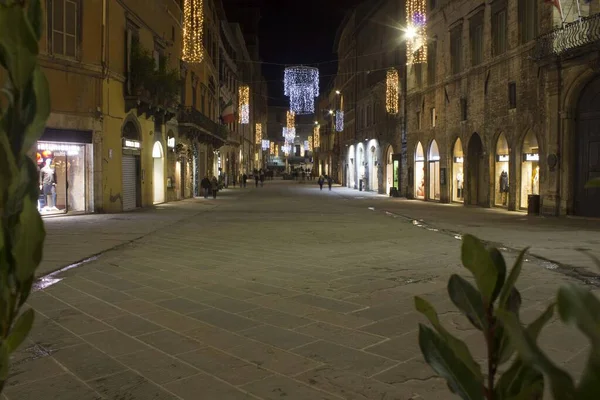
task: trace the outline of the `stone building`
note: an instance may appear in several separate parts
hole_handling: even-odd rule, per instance
[[[555,25],[562,25],[560,11],[551,4],[532,0],[497,0],[486,2],[471,0],[427,1],[427,38],[426,63],[409,65],[407,92],[408,164],[408,196],[418,199],[521,210],[531,204],[533,212],[541,205],[542,213],[591,215],[594,200],[598,214],[598,193],[583,189],[584,180],[600,171],[598,137],[580,118],[593,110],[579,101],[582,92],[591,99],[597,73],[590,67],[597,58],[597,50],[590,52],[584,46],[598,44],[598,37],[590,37],[572,44],[573,49],[560,49],[561,36],[570,35],[569,28],[598,33],[590,28],[599,20],[595,17],[586,17],[580,21],[575,2],[563,18],[579,20],[555,30]],[[586,16],[598,12],[597,7],[580,4],[581,15]],[[539,37],[540,33],[553,31]]]

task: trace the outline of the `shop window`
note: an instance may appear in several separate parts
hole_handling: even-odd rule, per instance
[[[510,153],[508,144],[505,134],[501,133],[497,140],[495,156],[495,196],[494,205],[505,207],[508,205],[509,187],[509,163]]]
[[[453,201],[460,202],[464,202],[464,172],[463,168],[464,164],[464,154],[461,139],[457,138],[453,148],[453,190],[452,197]]]
[[[72,58],[76,58],[81,29],[80,10],[81,5],[79,0],[51,0],[48,4],[51,11],[48,14],[47,24],[49,33],[49,41],[50,51],[53,55],[57,55]]]
[[[510,109],[515,109],[517,106],[517,98],[516,83],[511,81],[508,85],[509,108]]]
[[[539,147],[536,135],[530,130],[526,136],[525,136],[522,147],[521,186],[521,195],[520,204],[521,208],[527,208],[528,202],[528,197],[531,195],[539,195],[539,172],[540,174],[539,161],[540,157],[539,152]]]
[[[439,148],[436,141],[434,139],[430,146],[428,157],[429,171],[429,198],[433,200],[440,200],[440,157]]]
[[[415,198],[421,199],[425,199],[425,160],[423,147],[421,143],[419,142],[416,147],[415,152],[415,161],[414,176],[415,194]]]

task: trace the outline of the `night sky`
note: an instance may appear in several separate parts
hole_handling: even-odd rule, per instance
[[[260,55],[263,61],[263,73],[269,85],[269,104],[274,105],[288,105],[287,98],[283,96],[283,71],[286,64],[291,65],[303,64],[318,67],[321,75],[320,83],[321,89],[325,88],[337,71],[337,56],[333,50],[333,46],[337,30],[347,11],[362,1],[360,0],[305,0],[301,1],[279,0],[265,0],[261,9],[261,16],[259,38],[260,42]]]

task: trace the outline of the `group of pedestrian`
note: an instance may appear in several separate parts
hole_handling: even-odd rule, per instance
[[[333,180],[331,176],[325,175],[320,175],[318,181],[319,186],[321,191],[322,191],[324,183],[327,182],[329,190],[330,192],[332,189]]]
[[[219,181],[214,175],[210,178],[207,174],[201,181],[200,185],[203,190],[204,198],[208,198],[208,196],[212,194],[212,198],[216,199],[219,188]]]

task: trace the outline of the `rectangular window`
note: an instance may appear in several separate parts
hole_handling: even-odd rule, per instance
[[[507,25],[507,13],[506,8],[498,11],[492,17],[492,41],[493,39],[492,47],[493,55],[496,56],[504,54],[507,50],[507,38],[508,34]]]
[[[460,99],[461,115],[461,121],[466,121],[468,117],[467,103],[467,99],[466,98],[462,98]]]
[[[49,47],[52,54],[76,59],[81,30],[80,23],[80,4],[79,0],[50,0],[49,7],[51,11],[48,15],[48,19],[47,23],[49,34]]]
[[[481,64],[483,61],[483,12],[481,12],[476,15],[470,19],[469,24],[470,31],[471,59],[471,65],[474,66]]]
[[[462,70],[462,25],[459,25],[452,30],[450,34],[450,38],[451,42],[450,45],[451,49],[451,62],[452,74],[459,74]]]
[[[423,83],[423,79],[422,74],[423,76],[422,69],[422,64],[414,64],[415,78],[416,82],[416,86],[419,88],[421,88]]]
[[[428,44],[427,53],[428,64],[427,67],[427,79],[429,85],[434,85],[436,81],[436,69],[437,65],[436,64],[437,42],[435,41]]]
[[[518,3],[520,42],[524,44],[536,38],[538,30],[537,0],[521,0]]]
[[[430,109],[430,113],[431,127],[435,127],[436,125],[436,121],[437,117],[436,113],[436,109],[437,108],[433,107]]]
[[[517,100],[516,83],[511,81],[508,85],[509,108],[510,109],[515,109],[517,106]]]

